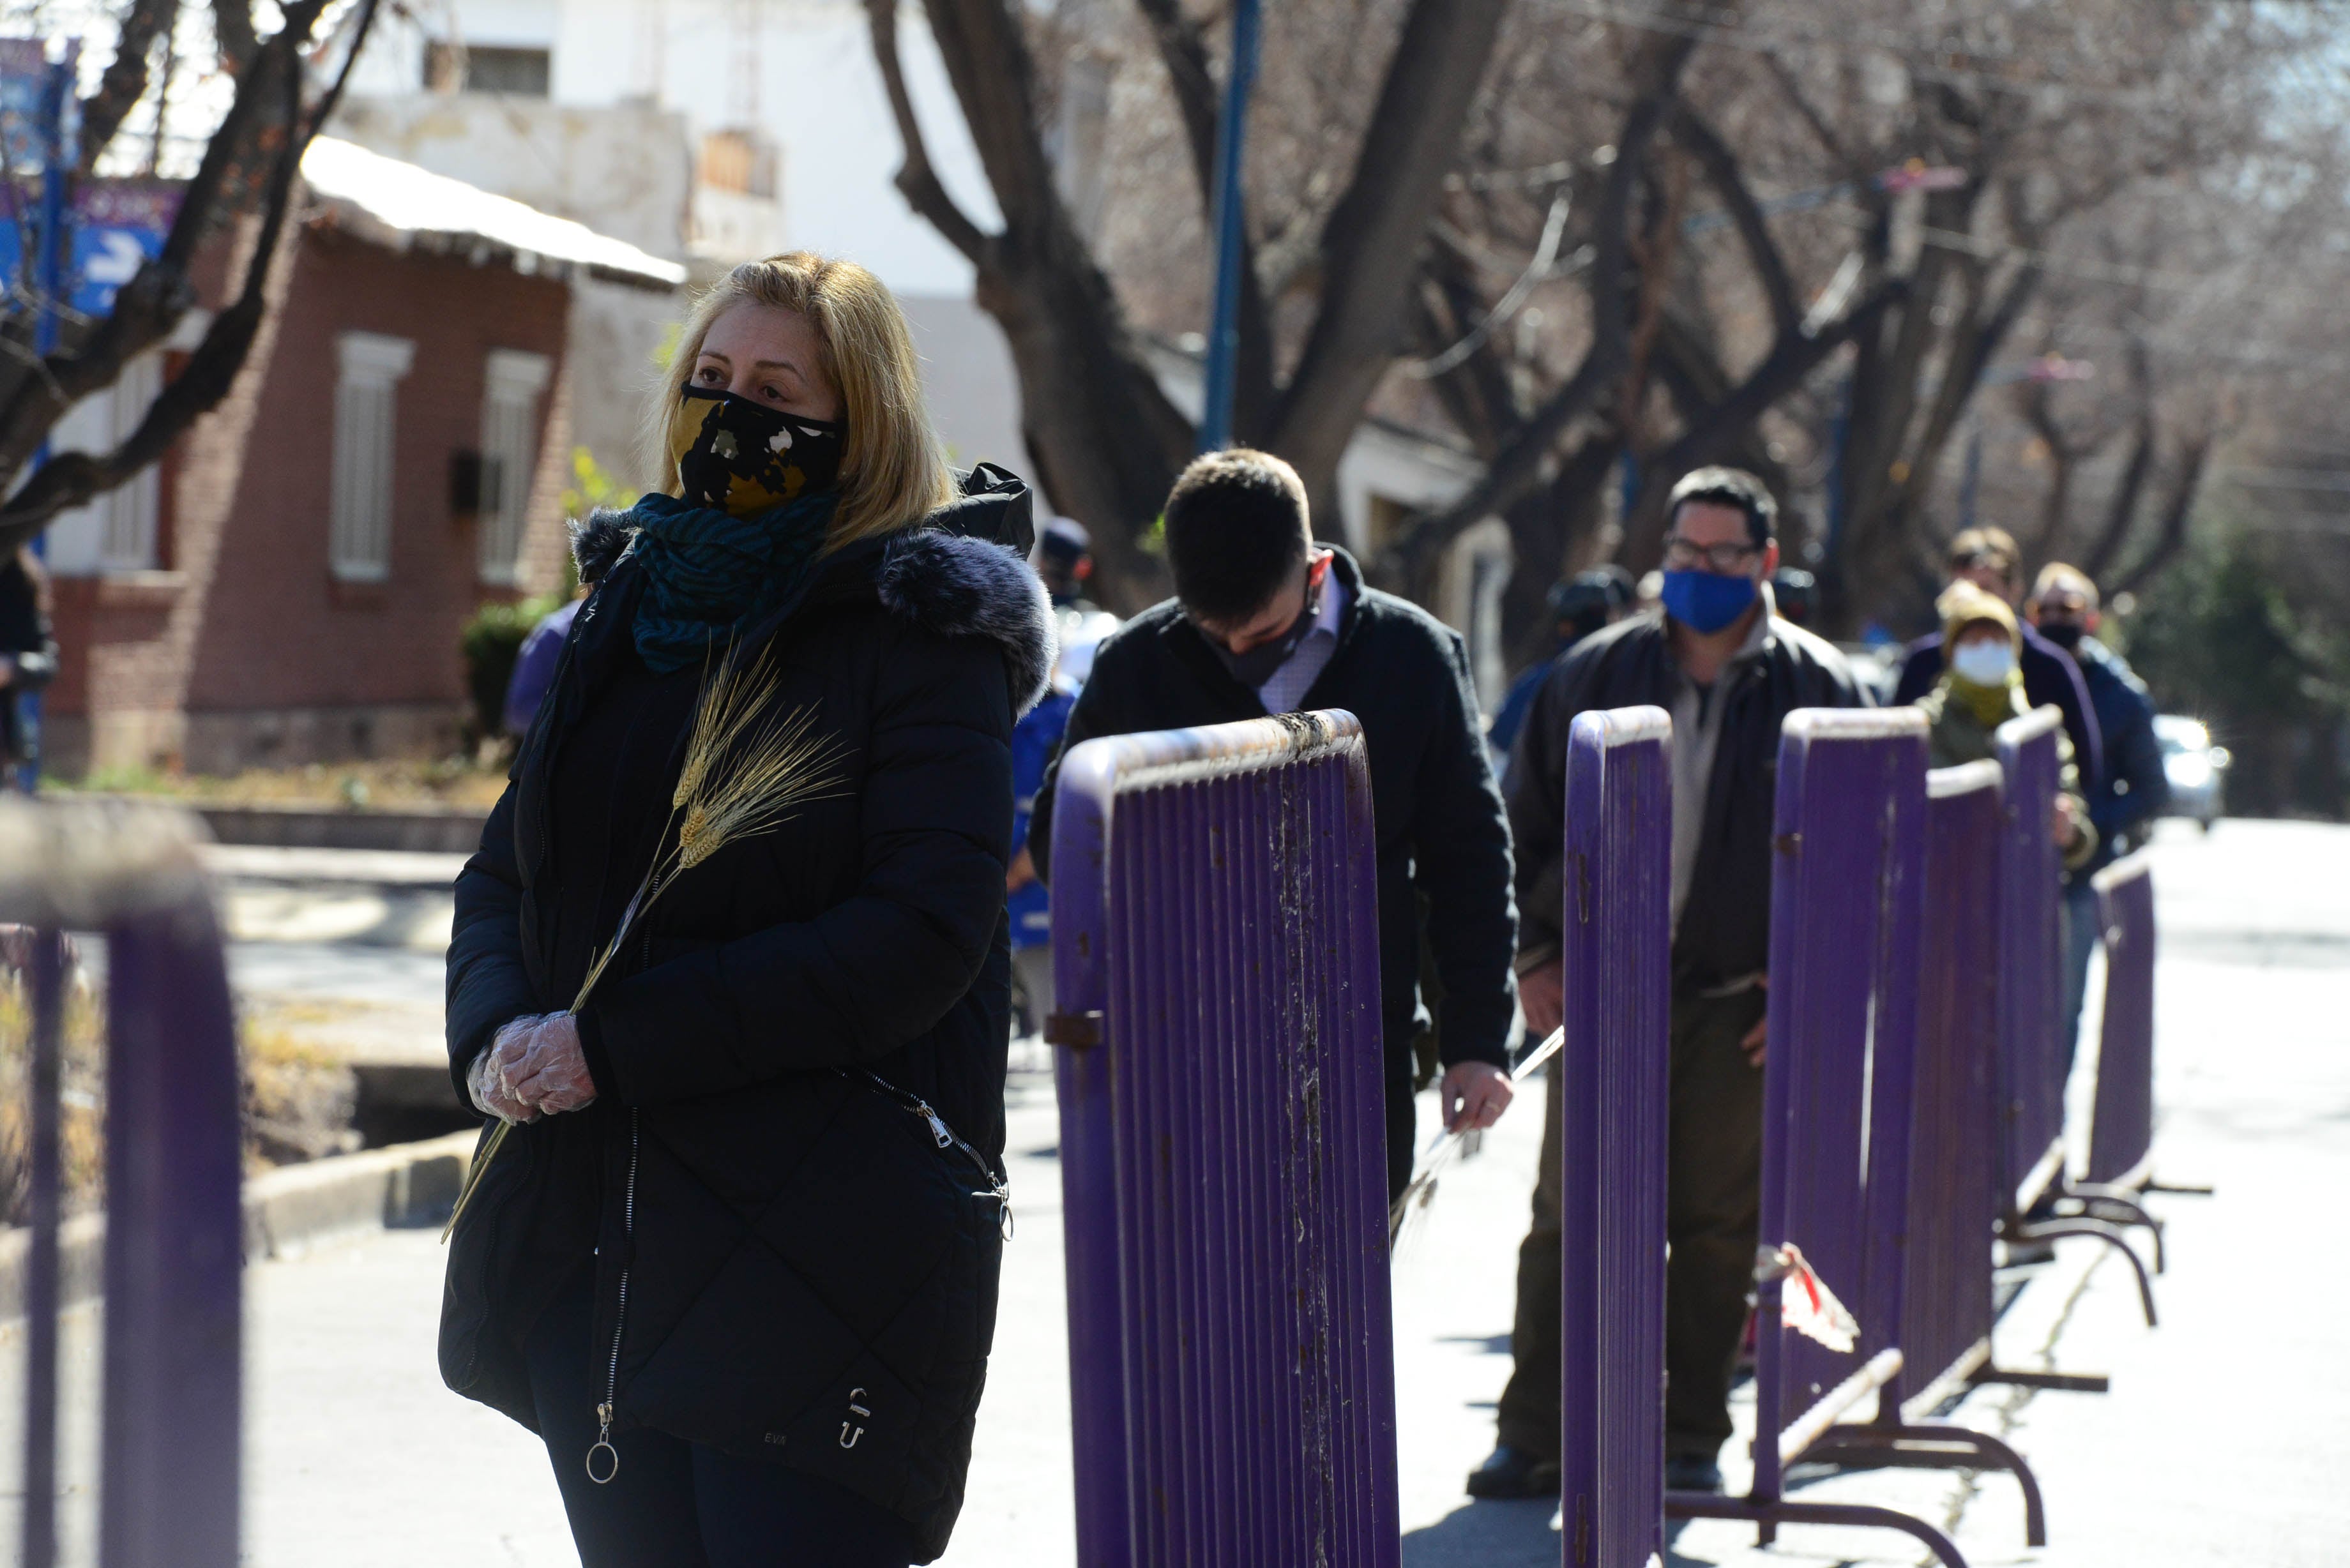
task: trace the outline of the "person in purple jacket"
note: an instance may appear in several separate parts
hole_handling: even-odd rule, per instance
[[[540,619],[522,643],[509,680],[504,706],[504,724],[507,733],[519,737],[527,731],[547,692],[552,687],[562,649],[583,599],[577,596]]]

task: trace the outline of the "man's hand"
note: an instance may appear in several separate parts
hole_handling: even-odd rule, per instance
[[[2080,838],[2082,824],[2078,807],[2072,796],[2059,794],[2054,796],[2053,829],[2055,843],[2062,849],[2070,850]]]
[[[1037,879],[1034,860],[1028,847],[1024,845],[1013,857],[1007,867],[1005,879],[1007,894],[1015,893]]]
[[[580,1109],[596,1099],[596,1091],[579,1041],[576,1018],[567,1012],[546,1016],[535,1030],[504,1038],[499,1049],[501,1069],[513,1095],[540,1115],[553,1115]]]
[[[1439,1095],[1447,1132],[1470,1131],[1492,1127],[1511,1104],[1514,1091],[1509,1076],[1501,1069],[1485,1062],[1469,1061],[1448,1067],[1443,1075]]]
[[[1563,961],[1554,961],[1525,972],[1519,979],[1519,998],[1529,1036],[1536,1044],[1560,1027],[1563,1022]]]

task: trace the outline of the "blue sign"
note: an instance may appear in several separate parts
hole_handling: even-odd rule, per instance
[[[142,180],[94,180],[81,182],[75,190],[68,232],[66,307],[86,317],[103,317],[111,313],[117,294],[137,273],[145,261],[161,253],[183,193],[176,183]],[[0,284],[15,291],[24,277],[24,243],[28,228],[37,228],[33,213],[16,214],[4,193],[0,195]]]

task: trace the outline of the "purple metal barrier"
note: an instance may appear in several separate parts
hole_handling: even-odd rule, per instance
[[[48,1568],[55,1556],[55,1458],[59,930],[102,930],[109,950],[106,1299],[99,1563],[106,1568],[228,1568],[237,1561],[241,1397],[240,1108],[233,1022],[220,938],[186,820],[177,814],[0,801],[0,920],[34,927],[33,1209],[27,1274],[28,1364],[24,1563]]]
[[[1927,744],[1924,716],[1912,708],[1877,711],[1798,710],[1783,724],[1777,781],[1760,1231],[1763,1257],[1794,1245],[1822,1280],[1865,1308],[1898,1300],[1908,1179],[1908,1134],[1917,1023]],[[1783,1497],[1783,1470],[1818,1445],[1843,1414],[1883,1387],[1904,1365],[1898,1346],[1876,1341],[1839,1355],[1782,1324],[1782,1272],[1758,1267],[1757,1416],[1752,1489],[1745,1498],[1669,1491],[1667,1514],[1754,1520],[1766,1544],[1783,1522],[1824,1522],[1900,1529],[1923,1542],[1950,1568],[1964,1568],[1956,1546],[1925,1521],[1885,1508],[1794,1501]]]
[[[1384,1146],[1384,1092],[1371,801],[1360,729],[1351,714],[1323,711],[1194,730],[1100,738],[1065,757],[1054,824],[1055,1012],[1046,1035],[1057,1046],[1069,1304],[1079,1556],[1088,1568],[1325,1563],[1394,1568],[1399,1555]]]
[[[1988,1370],[1993,1312],[1991,1248],[1996,1209],[1993,1152],[1983,1133],[1991,1121],[1999,996],[1995,918],[2002,791],[1999,766],[1988,761],[1928,774],[1916,1044],[1908,1114],[1871,1127],[1867,1157],[1871,1186],[1894,1179],[1894,1166],[1906,1163],[1906,1224],[1869,1239],[1898,1258],[1898,1268],[1873,1267],[1861,1281],[1856,1307],[1864,1364],[1895,1349],[1900,1358],[1878,1387],[1877,1416],[1866,1424],[1832,1424],[1801,1457],[1858,1468],[1957,1468],[2008,1470],[2023,1491],[2027,1544],[2045,1543],[2044,1509],[2035,1476],[2014,1449],[1987,1434],[1928,1419],[1933,1409]],[[1894,1042],[1879,1033],[1877,1061],[1882,1074]]]
[[[1670,721],[1661,709],[1643,707],[1577,715],[1570,733],[1565,810],[1565,1041],[1554,1071],[1563,1074],[1562,1514],[1566,1568],[1640,1568],[1662,1558],[1663,1349],[1670,981]]]
[[[2090,1182],[2126,1189],[2141,1189],[2150,1181],[2149,1163],[2153,1129],[2153,1025],[2156,948],[2154,905],[2148,863],[2141,853],[2111,865],[2094,878],[2105,930],[2106,983],[2090,1147],[2085,1174]]]
[[[2060,1180],[2063,1172],[2064,1057],[2061,1052],[2063,932],[2061,909],[2062,858],[2051,826],[2060,772],[2057,742],[2062,716],[2051,706],[2001,725],[1994,742],[2006,784],[2007,812],[2000,851],[2002,887],[1999,917],[2002,1009],[2000,1091],[2002,1192],[2012,1216],[2026,1212]]]
[[[2007,807],[2000,857],[2002,885],[2000,908],[2002,996],[2001,1064],[2002,1236],[2014,1242],[2089,1235],[2116,1249],[2127,1259],[2137,1276],[2145,1320],[2151,1326],[2158,1319],[2147,1270],[2119,1225],[2142,1224],[2153,1231],[2158,1263],[2161,1241],[2156,1221],[2125,1195],[2075,1190],[2068,1185],[2064,1130],[2065,1054],[2062,1044],[2062,861],[2052,826],[2060,770],[2056,741],[2062,717],[2050,706],[2000,725],[1994,742],[2006,783]]]

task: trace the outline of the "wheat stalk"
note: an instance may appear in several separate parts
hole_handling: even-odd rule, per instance
[[[634,928],[681,873],[703,863],[730,845],[773,831],[807,805],[837,794],[845,777],[837,769],[846,752],[836,738],[815,733],[816,711],[805,708],[776,715],[768,707],[780,682],[767,653],[743,670],[730,652],[705,681],[655,857],[624,909],[611,940],[598,952],[568,1012],[578,1013]],[[441,1240],[446,1241],[513,1125],[501,1121],[473,1160]]]
[[[1475,1140],[1482,1141],[1482,1129],[1440,1133],[1423,1157],[1419,1171],[1390,1207],[1389,1228],[1391,1255],[1399,1242],[1406,1224],[1415,1210],[1424,1210],[1431,1203],[1441,1174],[1452,1164],[1476,1151]],[[1513,1081],[1522,1082],[1545,1068],[1563,1047],[1564,1028],[1553,1031],[1539,1046],[1526,1055],[1511,1072]]]

